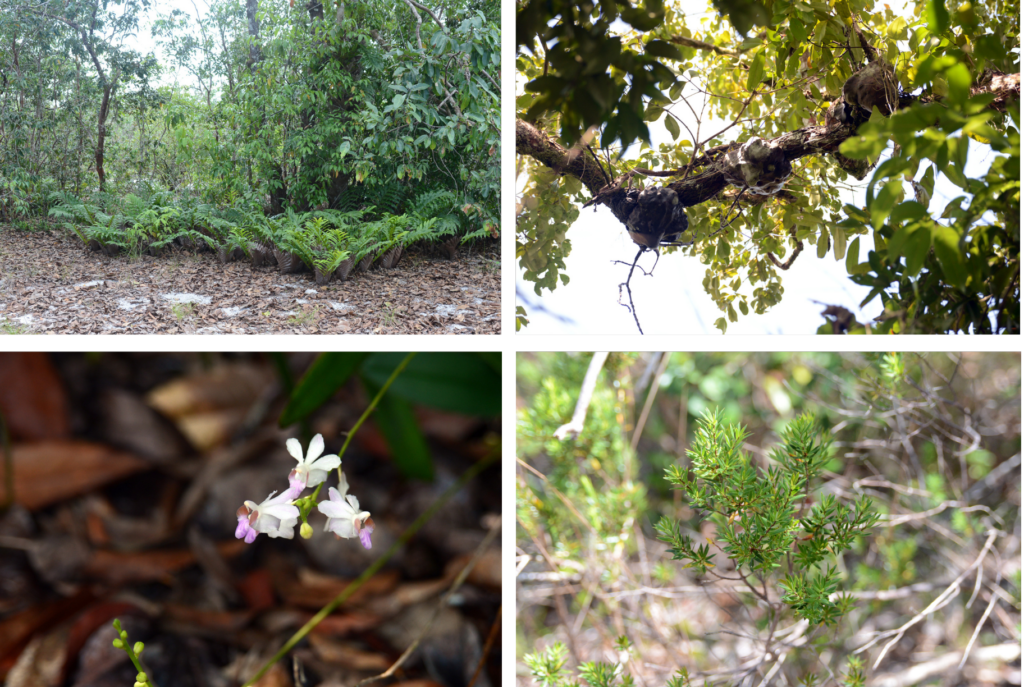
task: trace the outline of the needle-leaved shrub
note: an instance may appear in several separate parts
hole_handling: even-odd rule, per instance
[[[878,518],[866,496],[851,507],[839,502],[831,492],[814,499],[812,488],[830,458],[831,440],[808,414],[793,420],[781,433],[781,444],[770,453],[771,465],[765,470],[756,469],[741,446],[748,435],[741,426],[724,424],[718,411],[712,411],[704,415],[688,455],[692,462],[689,470],[673,465],[666,470],[666,477],[716,528],[717,543],[709,541],[695,547],[691,537],[681,532],[680,523],[664,517],[656,527],[660,539],[669,545],[673,560],[681,560],[701,574],[715,566],[713,548],[719,550],[733,561],[739,575],[765,602],[769,601],[766,585],[770,578],[775,580],[782,601],[800,618],[814,625],[835,625],[850,604],[850,597],[837,592],[840,580],[834,557],[852,546],[854,537],[872,527]]]

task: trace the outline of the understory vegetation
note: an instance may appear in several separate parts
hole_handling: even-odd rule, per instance
[[[420,243],[439,256],[454,257],[459,244],[497,239],[500,180],[499,133],[499,12],[497,3],[458,0],[437,5],[333,2],[262,3],[257,0],[216,0],[195,14],[134,0],[114,5],[92,0],[42,2],[0,1],[0,55],[0,220],[27,229],[52,216],[90,247],[111,254],[159,253],[173,246],[215,251],[222,262],[247,257],[256,265],[276,263],[283,272],[310,270],[320,284],[372,266],[395,267],[407,247]]]

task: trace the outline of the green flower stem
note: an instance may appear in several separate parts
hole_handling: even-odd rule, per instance
[[[401,373],[416,354],[416,352],[411,352],[398,365],[375,396],[364,412],[347,434],[346,439],[337,455],[341,458],[344,454],[349,444],[357,431],[375,409],[384,394],[397,377]],[[314,504],[324,484],[323,482],[318,485],[313,493],[308,497],[309,503]],[[309,510],[303,510],[303,521],[307,517],[312,508],[312,504]],[[340,463],[337,469],[340,481],[342,475]]]
[[[500,458],[500,450],[496,449],[483,459],[466,470],[456,483],[449,488],[401,534],[399,538],[384,555],[375,561],[358,577],[296,632],[282,647],[243,687],[249,687],[257,681],[270,669],[272,665],[282,658],[315,627],[349,598],[369,579],[380,570],[393,555],[412,538],[419,529],[455,494],[483,470]],[[409,355],[388,381],[381,393],[413,355]],[[350,434],[350,437],[365,417],[365,413]],[[380,395],[368,410],[372,409]]]
[[[134,645],[138,648],[138,655],[135,649],[129,642],[127,632],[121,629],[120,619],[115,619],[112,623],[119,636],[113,643],[114,647],[122,649],[126,652],[138,672],[138,678],[136,684],[142,682],[149,687],[156,687],[155,683],[149,675],[144,669],[141,663],[141,653],[144,646],[142,642],[138,642]]]

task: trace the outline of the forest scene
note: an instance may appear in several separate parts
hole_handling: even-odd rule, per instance
[[[302,0],[220,0],[155,4],[146,0],[4,0],[0,5],[0,319],[8,333],[499,333],[500,11],[494,0],[445,0],[436,4]]]

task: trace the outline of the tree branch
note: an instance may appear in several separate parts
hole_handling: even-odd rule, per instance
[[[736,56],[740,54],[738,51],[729,50],[715,45],[694,39],[677,36],[671,36],[668,41],[676,44],[696,49],[715,53],[724,56]]]
[[[607,205],[619,221],[625,224],[630,213],[626,201],[626,190],[621,187],[625,175],[608,184],[597,166],[575,150],[568,150],[532,125],[520,119],[516,119],[516,154],[528,156],[564,175],[577,177],[595,198],[590,202]],[[810,155],[837,154],[841,143],[855,134],[854,127],[840,125],[831,127],[812,125],[786,133],[769,142],[772,146],[781,149],[789,161]],[[698,159],[709,167],[702,174],[668,184],[677,194],[680,204],[686,207],[706,202],[722,191],[727,185],[721,170],[713,163],[729,146],[717,146]],[[971,90],[971,94],[992,93],[996,99],[987,106],[1002,112],[1008,103],[1020,98],[1020,74],[1003,74],[992,71],[985,71]],[[933,98],[906,96],[900,99],[898,110],[908,107],[915,101],[930,102]]]

